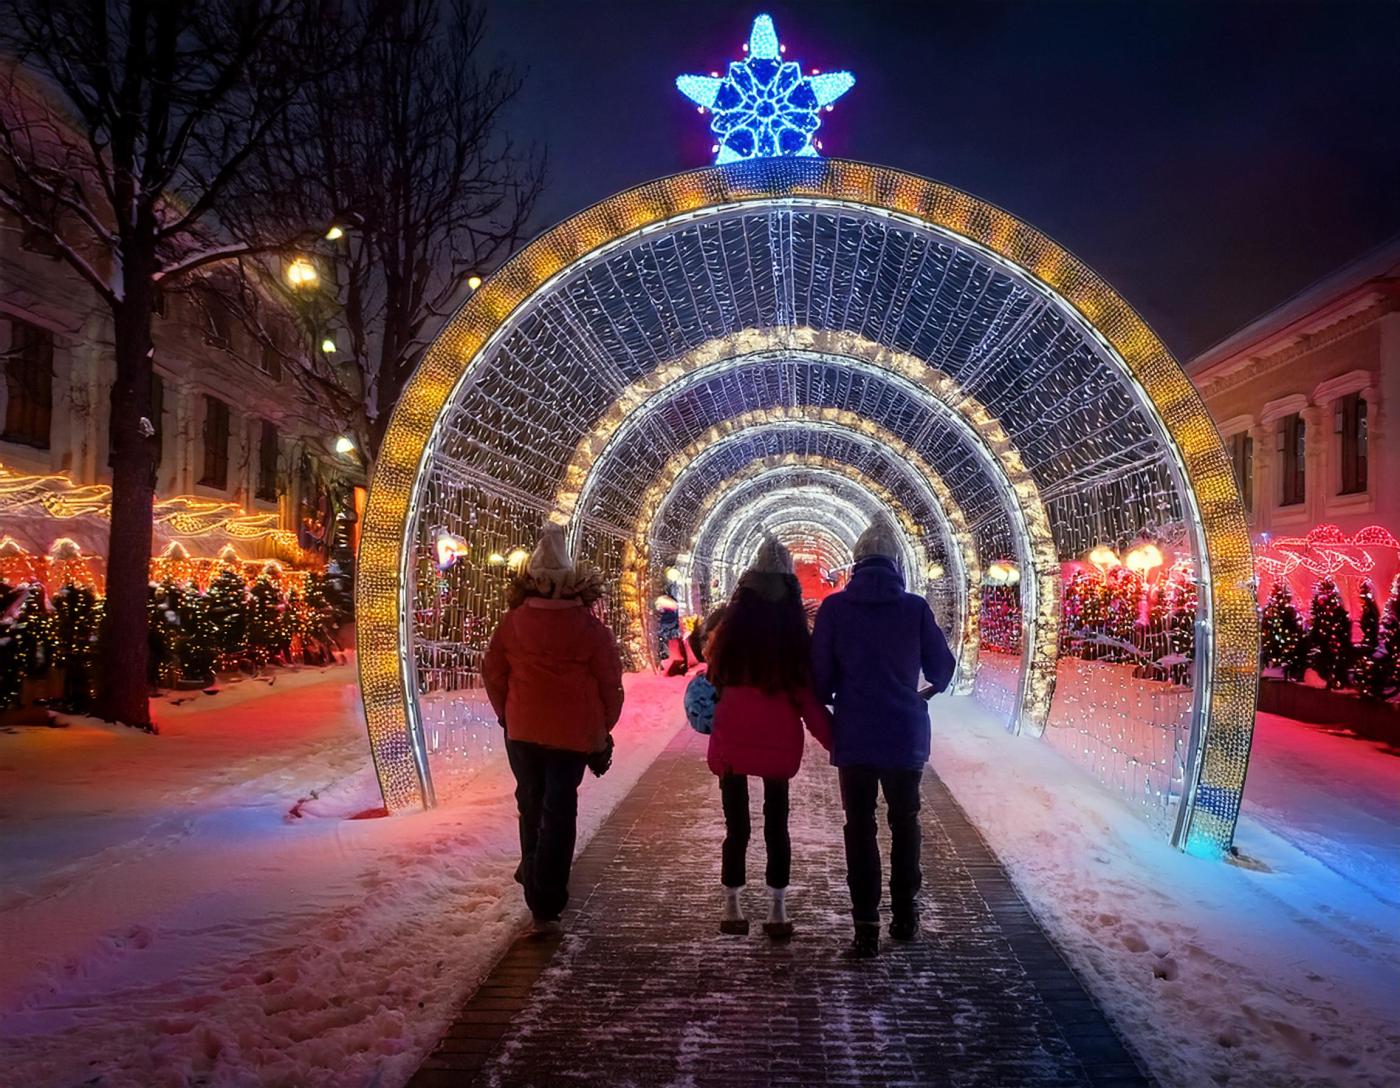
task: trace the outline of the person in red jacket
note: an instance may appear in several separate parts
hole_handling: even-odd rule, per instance
[[[516,873],[539,932],[558,932],[560,916],[568,900],[568,884],[576,838],[577,792],[590,756],[606,751],[623,704],[620,661],[614,637],[588,607],[601,596],[601,577],[585,564],[573,565],[561,526],[549,525],[512,588],[513,603],[494,632],[482,665],[483,680],[493,709],[505,730],[508,761],[515,777],[522,861]]]
[[[775,940],[790,937],[794,928],[786,913],[785,896],[790,874],[789,782],[799,769],[804,747],[803,724],[827,749],[830,745],[830,722],[827,710],[817,702],[810,684],[810,639],[799,585],[788,550],[779,542],[768,537],[751,569],[744,573],[706,652],[708,677],[718,693],[708,751],[708,766],[719,778],[726,833],[721,856],[721,876],[724,893],[721,933],[748,933],[748,923],[740,904],[750,832],[748,776],[764,780],[764,835],[767,854],[766,880],[770,894],[770,910],[763,931]]]

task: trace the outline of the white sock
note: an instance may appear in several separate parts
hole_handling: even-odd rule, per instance
[[[740,897],[743,890],[743,886],[736,888],[724,887],[724,903],[722,919],[726,921],[733,921],[742,920],[743,915],[740,903]]]
[[[786,888],[777,889],[769,887],[769,891],[771,895],[770,908],[768,919],[768,923],[786,923],[788,920],[785,907]]]

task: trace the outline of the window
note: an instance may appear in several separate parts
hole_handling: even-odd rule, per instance
[[[228,405],[216,397],[205,395],[205,414],[203,430],[204,462],[203,475],[199,481],[201,485],[223,490],[227,488],[229,429],[230,418]]]
[[[53,233],[41,226],[35,226],[34,222],[52,226],[56,232],[61,232],[63,211],[61,193],[70,192],[76,185],[59,171],[38,168],[31,176],[18,179],[18,183],[24,194],[26,204],[34,213],[32,218],[26,217],[21,228],[20,244],[23,249],[43,256],[58,257],[61,253],[61,248]]]
[[[1368,486],[1367,463],[1368,434],[1367,429],[1367,403],[1358,392],[1341,397],[1336,403],[1336,430],[1340,437],[1341,470],[1339,494],[1352,494],[1365,492]]]
[[[262,344],[261,353],[261,369],[275,381],[280,381],[282,376],[282,363],[280,349],[275,341],[270,340]]]
[[[206,283],[199,289],[199,303],[205,319],[205,328],[206,338],[216,346],[227,347],[232,343],[233,329],[236,317],[232,308],[222,292],[214,284]]]
[[[154,469],[159,470],[163,452],[163,381],[158,373],[153,372],[151,376],[150,397],[150,420],[154,429],[153,441],[155,446]],[[117,429],[118,423],[114,416],[109,416],[109,454],[108,463],[109,467],[113,464]]]
[[[1253,512],[1253,439],[1246,431],[1232,435],[1229,441],[1231,458],[1236,482],[1240,492],[1243,504],[1247,512]]]
[[[1306,448],[1305,424],[1300,414],[1294,413],[1283,418],[1279,424],[1279,446],[1281,454],[1281,481],[1280,504],[1284,506],[1300,504],[1305,500],[1305,464]]]
[[[4,440],[43,449],[49,449],[52,414],[53,368],[53,336],[49,331],[16,319],[10,319],[8,341],[4,356],[7,397],[3,436]]]
[[[277,497],[278,436],[276,425],[265,420],[261,422],[261,435],[259,451],[259,464],[256,497],[268,501],[275,501]]]

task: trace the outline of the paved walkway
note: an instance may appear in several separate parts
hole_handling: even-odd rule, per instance
[[[521,938],[501,961],[412,1081],[409,1088],[583,1085],[631,1087],[732,1088],[882,1085],[1011,1088],[1080,1085],[1125,1088],[1149,1083],[1021,900],[995,858],[931,769],[924,785],[924,937],[915,945],[884,944],[879,959],[858,962],[843,955],[850,931],[835,773],[813,748],[793,789],[794,875],[789,899],[798,934],[787,944],[773,944],[762,935],[762,837],[757,795],[747,905],[754,922],[750,937],[723,937],[717,930],[720,817],[717,786],[703,762],[703,739],[685,729],[651,767],[583,852],[575,868],[573,900],[562,939]]]

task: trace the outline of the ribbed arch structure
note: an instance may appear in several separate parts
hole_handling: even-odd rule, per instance
[[[848,555],[861,517],[881,512],[901,526],[909,585],[943,607],[976,697],[1004,709],[1010,727],[1060,746],[1182,847],[1213,854],[1230,844],[1251,736],[1257,644],[1247,532],[1225,453],[1200,400],[1170,355],[1129,307],[1086,268],[1035,230],[961,192],[896,171],[837,160],[766,160],[680,174],[618,195],[548,231],[498,271],[448,323],[404,391],[375,468],[359,561],[360,667],[372,747],[389,808],[433,802],[433,774],[494,728],[479,693],[479,655],[504,604],[505,572],[490,558],[530,544],[547,518],[567,524],[579,555],[600,566],[611,589],[602,610],[640,669],[663,652],[651,629],[651,602],[680,563],[692,607],[706,606],[768,529],[819,559]],[[1156,664],[1146,643],[1085,652],[1081,615],[1062,611],[1062,579],[1095,544],[1124,548],[1141,536],[1159,542],[1199,600],[1188,652]],[[445,531],[467,539],[468,555],[449,571],[434,569],[434,536]]]

